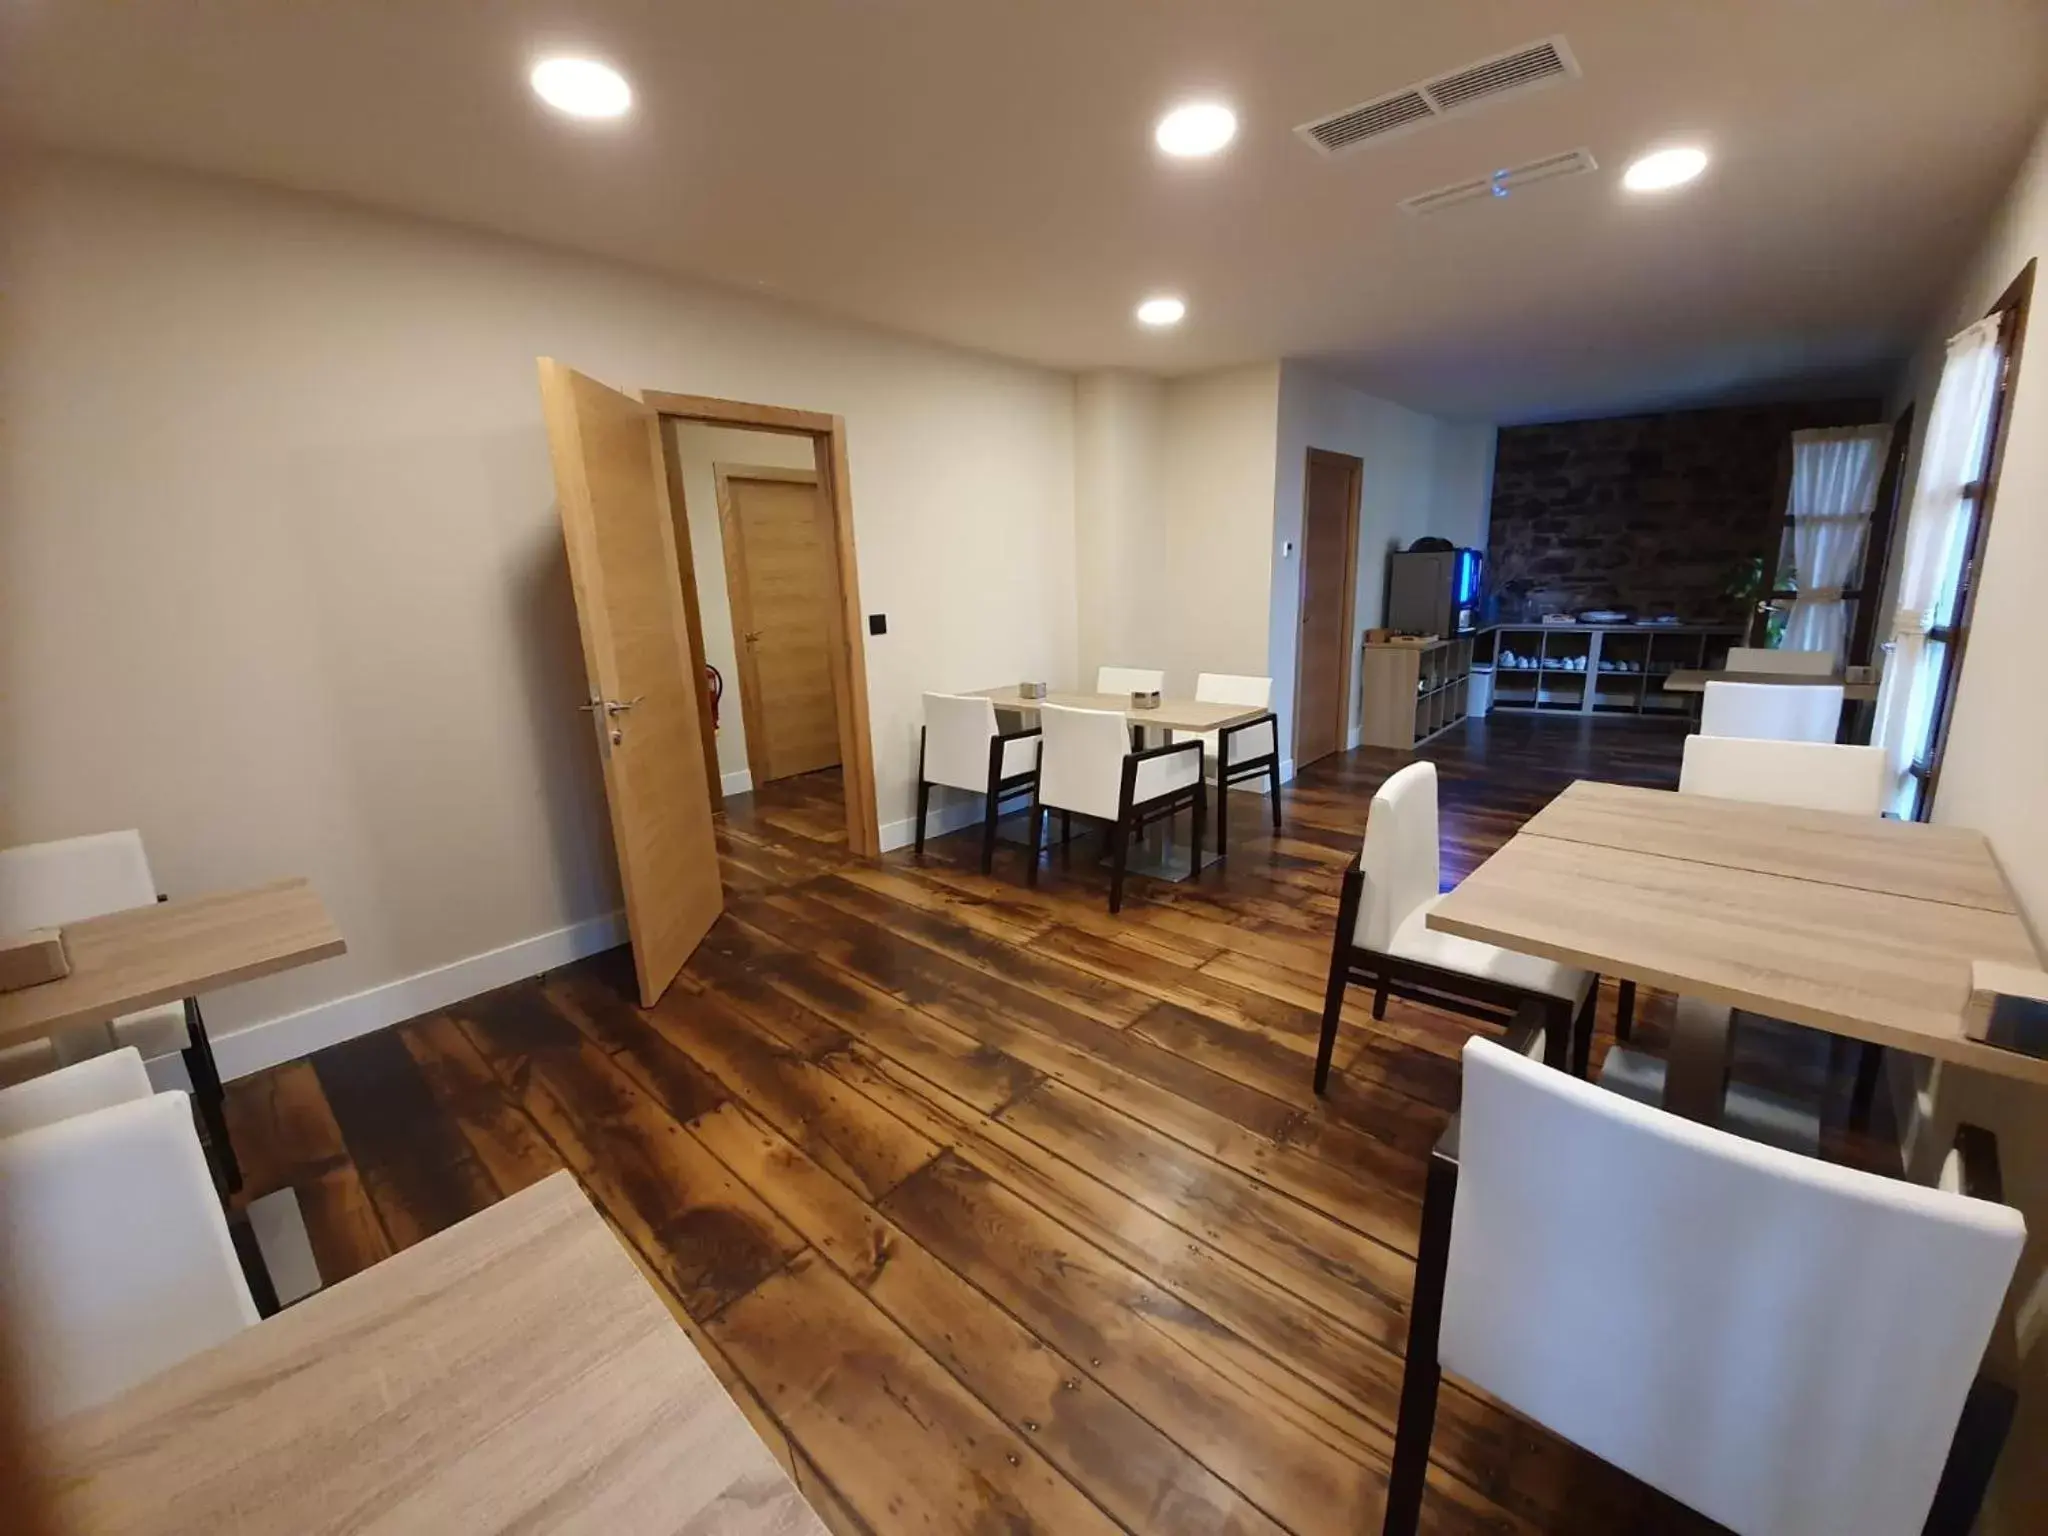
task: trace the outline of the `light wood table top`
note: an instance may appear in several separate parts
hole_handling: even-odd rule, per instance
[[[1739,869],[1764,872],[1925,900],[2016,914],[2017,903],[1982,834],[1974,830],[1776,806],[1583,780],[1574,783],[1520,828],[1522,835],[1549,837]]]
[[[1985,959],[2032,966],[2040,962],[2016,911],[1897,894],[1914,854],[1896,849],[1897,867],[1873,876],[1877,889],[1844,884],[1845,862],[1817,860],[1808,877],[1786,872],[1789,849],[1814,836],[1815,814],[1697,798],[1741,831],[1709,860],[1552,835],[1530,823],[1429,912],[1428,926],[1600,973],[2006,1076],[2048,1083],[2048,1062],[1971,1041],[1962,1031],[1972,960]],[[1779,849],[1758,855],[1759,870],[1729,865],[1742,838],[1759,837],[1758,812],[1785,818]],[[1910,843],[1926,845],[1938,866],[1948,830],[1893,823]],[[1987,846],[1973,884],[1999,878]]]
[[[1663,676],[1663,687],[1668,692],[1703,692],[1706,682],[1715,681],[1775,685],[1810,686],[1842,686],[1846,701],[1874,700],[1879,692],[1877,683],[1850,683],[1841,674],[1823,675],[1745,671],[1680,669]]]
[[[76,1024],[99,1022],[229,984],[264,976],[344,953],[347,947],[318,895],[305,879],[289,879],[239,891],[159,903],[62,925],[63,939],[71,970],[67,977],[0,995],[0,1046],[51,1034]]]
[[[84,1536],[131,1532],[256,1536],[260,1533],[473,1533],[518,1530],[824,1536],[823,1527],[567,1173],[559,1173],[56,1428],[51,1438],[61,1529]]]
[[[1210,732],[1258,718],[1270,712],[1267,707],[1223,704],[1164,698],[1156,709],[1134,709],[1127,694],[1049,692],[1042,700],[1020,696],[1014,684],[1006,687],[983,690],[974,696],[989,697],[999,708],[1035,715],[1042,704],[1124,713],[1134,725],[1192,732]]]

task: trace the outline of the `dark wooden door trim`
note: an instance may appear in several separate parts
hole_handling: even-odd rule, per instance
[[[1343,752],[1348,746],[1351,693],[1351,656],[1353,648],[1363,461],[1357,456],[1310,446],[1306,451],[1302,487],[1302,512],[1297,583],[1297,643],[1291,756],[1297,773],[1302,766],[1303,685],[1306,674],[1306,634],[1308,618],[1309,506],[1315,467],[1319,462],[1347,473],[1347,501],[1344,569],[1348,575],[1342,587],[1333,752]]]

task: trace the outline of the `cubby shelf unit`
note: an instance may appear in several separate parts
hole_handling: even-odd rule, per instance
[[[1666,691],[1662,680],[1674,671],[1721,669],[1741,632],[1733,627],[1681,625],[1538,625],[1491,626],[1475,635],[1475,661],[1493,664],[1493,709],[1604,715],[1696,717],[1701,694]]]
[[[1361,667],[1362,691],[1361,744],[1407,749],[1465,720],[1468,709],[1469,686],[1474,647],[1471,637],[1459,637],[1423,645],[1364,643]]]

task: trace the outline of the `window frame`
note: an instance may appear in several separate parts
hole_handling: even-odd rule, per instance
[[[1913,763],[1910,772],[1917,784],[1913,820],[1926,821],[1933,809],[1973,619],[1983,555],[1986,548],[2009,431],[2014,390],[2019,375],[2037,261],[2031,259],[1984,317],[1999,317],[2000,375],[1987,437],[1985,464],[1980,477],[1964,487],[1964,499],[1971,503],[1970,524],[1951,623],[1928,630],[1927,638],[1943,645],[1942,665],[1937,683],[1929,745],[1926,755]]]

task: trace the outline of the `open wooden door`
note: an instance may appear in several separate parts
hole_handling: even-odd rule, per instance
[[[652,1007],[723,909],[700,716],[656,415],[646,406],[550,359],[539,359],[540,386],[590,689],[587,708],[597,735],[642,1005]]]

